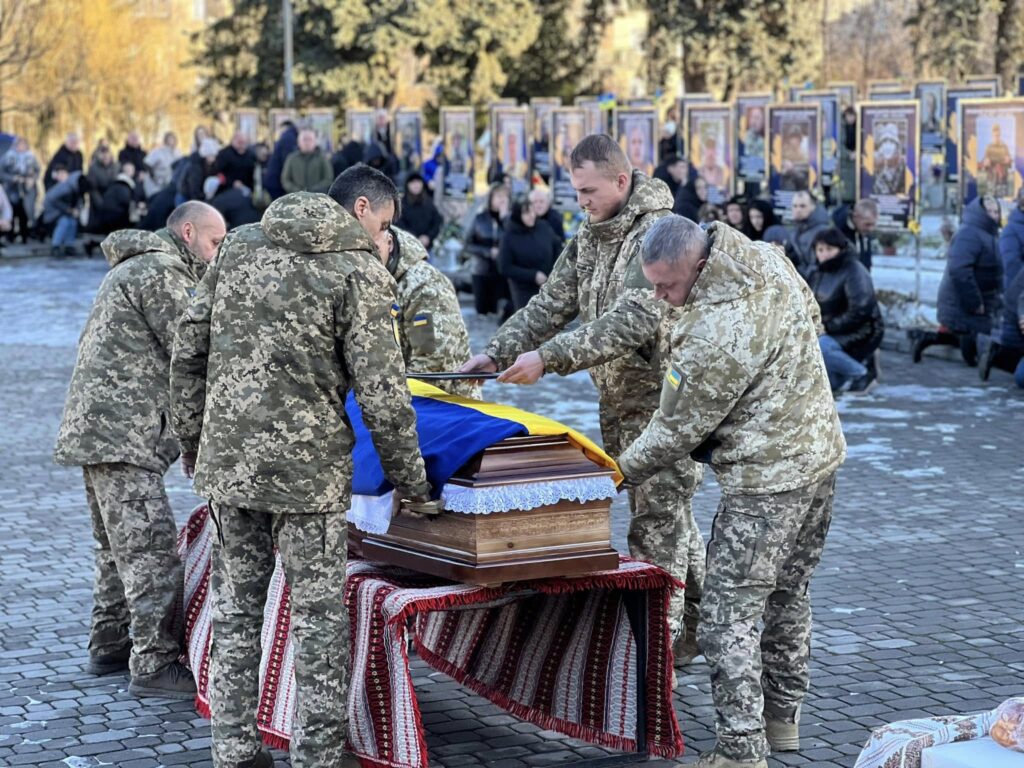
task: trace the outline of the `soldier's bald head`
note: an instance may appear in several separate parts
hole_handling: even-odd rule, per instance
[[[217,209],[201,201],[186,201],[174,209],[167,220],[166,227],[181,239],[190,253],[207,263],[212,261],[221,242],[226,235],[226,224],[223,217]]]

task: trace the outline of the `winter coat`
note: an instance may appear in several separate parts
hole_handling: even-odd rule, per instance
[[[97,293],[81,339],[56,445],[55,460],[60,465],[83,465],[101,463],[127,463],[163,474],[178,455],[178,447],[170,428],[169,369],[175,331],[205,266],[165,230],[158,234],[136,230],[114,232],[103,241],[102,249],[111,267]]]
[[[1000,338],[1002,344],[1024,350],[1024,336],[1021,332],[1019,325],[1020,318],[1024,317],[1024,269],[1019,269],[1014,278],[1007,288],[1004,296],[1005,300]]]
[[[146,155],[144,161],[150,172],[150,178],[147,184],[147,196],[151,197],[166,187],[171,183],[173,175],[173,168],[176,162],[182,158],[181,152],[176,148],[172,148],[166,145],[161,145]]]
[[[5,189],[9,201],[13,204],[22,203],[30,218],[34,218],[37,201],[38,183],[41,168],[38,160],[31,151],[19,152],[12,148],[0,160],[0,181]],[[14,177],[24,177],[28,181],[16,182]]]
[[[120,173],[120,165],[116,162],[112,162],[108,165],[104,165],[97,159],[92,162],[89,168],[87,176],[90,186],[89,196],[90,208],[94,216],[96,210],[102,207],[104,195],[117,179]]]
[[[372,142],[366,147],[363,158],[363,162],[369,166],[382,172],[390,178],[396,176],[399,171],[399,164],[397,158],[390,154],[386,145],[380,142]]]
[[[551,228],[559,242],[559,251],[565,244],[566,238],[563,218],[562,213],[550,207],[547,212],[542,218]]]
[[[281,133],[268,160],[263,179],[264,187],[270,194],[275,199],[285,194],[281,182],[284,164],[288,156],[297,149],[297,129],[293,126],[287,126]]]
[[[178,327],[171,366],[170,386],[173,428],[185,452],[197,452],[195,492],[215,501],[271,513],[321,513],[346,510],[350,506],[354,436],[345,408],[348,393],[353,390],[385,474],[402,495],[430,493],[417,442],[415,421],[401,353],[394,337],[391,312],[395,284],[363,226],[327,195],[303,192],[282,196],[268,207],[258,225],[243,226],[227,235]]]
[[[668,186],[671,194],[675,197],[682,185],[674,179],[668,171],[666,163],[663,161],[654,169],[653,177],[662,181]],[[658,156],[664,157],[663,154]]]
[[[559,240],[546,222],[539,219],[531,228],[515,221],[509,221],[501,241],[498,262],[499,272],[508,279],[515,308],[520,309],[540,290],[536,282],[536,273],[541,272],[546,276],[550,274],[561,249]]]
[[[678,191],[674,196],[674,201],[673,212],[695,222],[700,222],[699,210],[704,203],[698,196],[696,190],[696,179],[690,179],[685,184],[680,187]]]
[[[318,146],[313,152],[306,154],[297,150],[286,158],[281,177],[281,185],[287,193],[302,191],[321,192],[326,193],[334,180],[334,174],[330,161]]]
[[[365,146],[359,141],[352,140],[346,143],[339,151],[335,152],[331,159],[332,167],[335,177],[349,168],[361,162],[365,151]]]
[[[503,223],[497,215],[486,209],[481,211],[474,217],[465,246],[465,251],[473,257],[471,268],[473,275],[484,276],[498,274],[496,257],[492,255],[492,248],[499,248],[504,228]]]
[[[854,247],[858,258],[863,265],[870,271],[872,267],[874,239],[870,236],[861,235],[853,225],[851,218],[852,210],[850,206],[842,205],[833,212],[832,219],[834,225]]]
[[[43,205],[42,220],[44,224],[48,226],[53,224],[62,216],[76,216],[76,210],[82,205],[82,197],[81,188],[83,184],[81,171],[76,171],[68,176],[66,180],[53,186],[45,193]]]
[[[229,145],[219,152],[214,163],[213,173],[224,176],[221,186],[222,190],[233,187],[235,182],[239,182],[249,189],[253,189],[256,160],[253,152],[249,149],[242,153],[237,152],[234,147]]]
[[[765,235],[769,228],[776,225],[776,219],[773,207],[769,201],[755,199],[750,202],[747,213],[748,229],[750,233],[750,239],[754,241],[760,241],[765,239]],[[749,224],[750,220],[749,213],[751,209],[756,209],[761,212],[764,221],[762,230],[759,232],[754,230],[753,226]]]
[[[425,235],[429,238],[431,246],[437,237],[443,224],[443,217],[435,205],[428,192],[424,189],[423,193],[415,199],[407,193],[403,196],[400,216],[396,223],[397,226],[417,237]]]
[[[806,219],[792,222],[790,239],[786,244],[786,253],[799,272],[806,280],[817,267],[817,261],[811,246],[815,236],[820,232],[831,227],[832,223],[824,206],[818,203]]]
[[[177,192],[186,200],[205,200],[205,194],[203,190],[203,185],[206,178],[214,173],[212,168],[198,152],[194,152],[184,161],[185,167],[179,181]]]
[[[1024,264],[1024,211],[1016,208],[1010,212],[1008,220],[999,237],[999,248],[1004,274],[1003,283],[1005,292],[1009,292],[1009,287]]]
[[[131,147],[126,144],[119,152],[117,158],[119,165],[129,162],[135,167],[135,178],[138,178],[142,172],[146,170],[146,152],[140,147]]]
[[[641,481],[693,452],[707,458],[726,494],[763,494],[787,492],[822,481],[844,461],[846,444],[817,340],[818,309],[804,282],[772,245],[752,242],[732,228],[715,224],[709,232],[714,241],[709,258],[688,297],[671,332],[671,364],[664,373],[658,407],[645,431],[617,458],[621,472],[632,481]]]
[[[962,334],[991,333],[994,320],[1000,309],[1000,298],[1002,290],[1002,266],[999,255],[997,239],[999,226],[985,211],[980,197],[965,206],[961,225],[949,246],[945,271],[939,288],[938,299],[938,320],[952,332]]]
[[[120,174],[111,186],[106,190],[98,207],[92,210],[90,221],[92,231],[102,234],[109,234],[122,229],[127,229],[132,226],[130,219],[131,206],[135,195],[135,182],[125,174]]]
[[[46,167],[44,175],[44,189],[48,190],[57,183],[53,180],[52,173],[56,166],[62,165],[71,173],[84,170],[84,160],[82,152],[78,150],[72,152],[63,144],[56,152]]]
[[[809,285],[820,307],[822,320],[826,333],[836,340],[846,353],[858,361],[863,361],[879,347],[885,329],[869,272],[859,260],[853,247],[849,245],[841,254],[819,265],[810,278]]]

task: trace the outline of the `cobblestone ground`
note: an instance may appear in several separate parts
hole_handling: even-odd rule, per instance
[[[1024,564],[1023,465],[1024,399],[998,371],[987,386],[962,365],[933,359],[913,367],[904,355],[883,354],[884,384],[870,396],[840,402],[851,455],[843,468],[828,548],[813,585],[815,620],[812,691],[803,716],[804,753],[770,760],[772,765],[851,766],[870,729],[896,719],[982,710],[1024,690],[1024,609],[1020,598]],[[209,766],[209,725],[185,702],[138,701],[127,694],[125,677],[92,678],[83,673],[91,583],[91,536],[78,472],[53,466],[50,456],[80,329],[105,268],[99,260],[30,260],[0,267],[0,595],[0,766]],[[603,752],[525,724],[418,663],[416,679],[434,763],[439,766],[541,766]],[[586,376],[546,379],[534,389],[489,387],[488,394],[570,422],[596,436],[595,394]],[[681,677],[675,704],[687,742],[686,764],[713,744],[713,719],[706,665],[698,661]],[[175,466],[169,475],[175,512],[182,521],[196,502]],[[695,503],[701,529],[709,529],[719,491],[709,480]],[[627,521],[621,504],[614,506],[615,543],[623,549]],[[473,335],[478,348],[493,326],[473,319]]]

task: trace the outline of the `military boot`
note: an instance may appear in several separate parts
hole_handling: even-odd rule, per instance
[[[130,694],[139,697],[152,697],[187,700],[193,699],[197,692],[194,678],[191,672],[185,666],[178,662],[174,662],[156,673],[145,676],[133,677],[128,690]]]
[[[690,664],[700,653],[697,643],[695,629],[684,625],[683,629],[678,636],[675,641],[672,648],[675,668],[682,668]]]
[[[768,764],[765,758],[753,761],[739,761],[725,756],[720,753],[716,749],[709,752],[702,753],[696,764],[697,768],[768,768]]]
[[[130,643],[122,650],[107,654],[101,654],[95,655],[90,653],[89,661],[86,665],[85,670],[88,674],[96,676],[104,676],[128,670],[132,644]]]
[[[773,720],[766,718],[766,735],[773,752],[798,752],[800,748],[799,739],[799,723]]]
[[[237,768],[275,768],[275,762],[270,752],[266,748],[262,748],[253,758],[236,763]]]
[[[361,761],[353,753],[345,752],[342,757],[341,768],[361,768]]]

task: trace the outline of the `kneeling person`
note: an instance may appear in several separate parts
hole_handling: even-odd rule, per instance
[[[618,462],[628,484],[636,484],[689,454],[710,463],[724,491],[709,541],[698,641],[710,667],[718,740],[715,751],[702,756],[698,765],[719,768],[746,766],[766,767],[769,744],[778,751],[798,749],[798,716],[807,688],[811,622],[808,582],[820,558],[831,515],[836,470],[845,456],[845,443],[817,342],[818,308],[793,266],[770,245],[753,242],[725,225],[713,225],[707,233],[690,221],[674,214],[655,223],[643,241],[643,271],[658,297],[682,309],[671,336],[672,364],[667,368],[659,406],[645,430],[621,455]]]
[[[178,456],[178,446],[170,432],[168,387],[173,334],[207,265],[225,234],[225,223],[218,212],[202,202],[186,202],[173,211],[161,233],[127,230],[111,233],[101,244],[111,269],[100,286],[82,336],[54,456],[58,464],[82,466],[96,547],[94,593],[87,671],[101,676],[131,667],[130,693],[190,699],[196,690],[189,670],[178,664],[182,618],[175,609],[183,582],[183,570],[176,546],[177,530],[164,485],[164,474]]]

